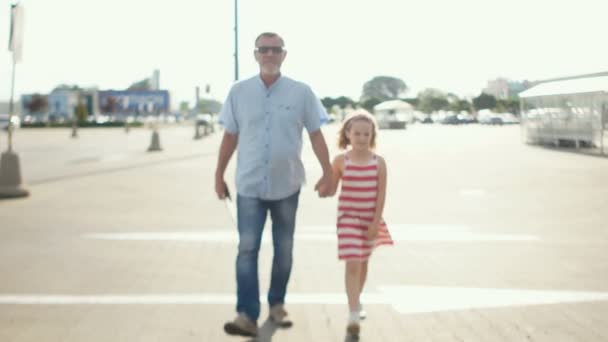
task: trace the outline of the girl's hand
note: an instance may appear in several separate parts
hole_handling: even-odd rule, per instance
[[[375,239],[377,237],[379,228],[379,222],[372,222],[368,228],[367,235],[368,239],[371,240]]]

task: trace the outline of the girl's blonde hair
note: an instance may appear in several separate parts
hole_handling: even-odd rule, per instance
[[[374,149],[376,145],[377,127],[376,120],[368,111],[361,109],[355,111],[348,116],[343,122],[338,134],[338,147],[343,150],[344,150],[350,145],[350,141],[346,135],[350,129],[353,122],[358,121],[364,121],[370,123],[372,126],[372,134],[370,142],[370,148]]]

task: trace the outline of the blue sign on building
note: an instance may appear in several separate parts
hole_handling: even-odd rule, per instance
[[[170,103],[169,98],[169,92],[165,90],[141,91],[118,91],[110,90],[108,91],[99,91],[99,107],[101,112],[105,114],[134,114],[157,113],[164,113],[168,112]]]

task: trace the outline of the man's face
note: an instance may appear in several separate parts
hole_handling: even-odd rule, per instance
[[[256,43],[256,49],[254,53],[256,60],[260,66],[260,70],[262,74],[275,75],[279,75],[281,65],[286,56],[286,52],[283,48],[281,39],[277,37],[269,37],[261,36]]]

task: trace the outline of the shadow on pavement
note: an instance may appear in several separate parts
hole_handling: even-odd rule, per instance
[[[249,340],[246,342],[270,342],[272,339],[272,337],[276,331],[276,330],[280,328],[280,327],[275,324],[269,319],[267,319],[263,324],[263,325],[258,328],[258,336],[255,338]]]
[[[344,342],[355,342],[360,341],[359,337],[357,337],[350,335],[347,334],[345,338]]]
[[[215,153],[201,153],[173,158],[169,158],[161,160],[144,162],[120,167],[103,169],[80,173],[70,174],[46,178],[26,182],[29,185],[37,185],[58,182],[64,180],[74,180],[74,179],[106,174],[119,172],[141,168],[145,168],[154,165],[176,162],[180,162],[186,160],[196,159],[202,157],[213,156],[217,154]]]

